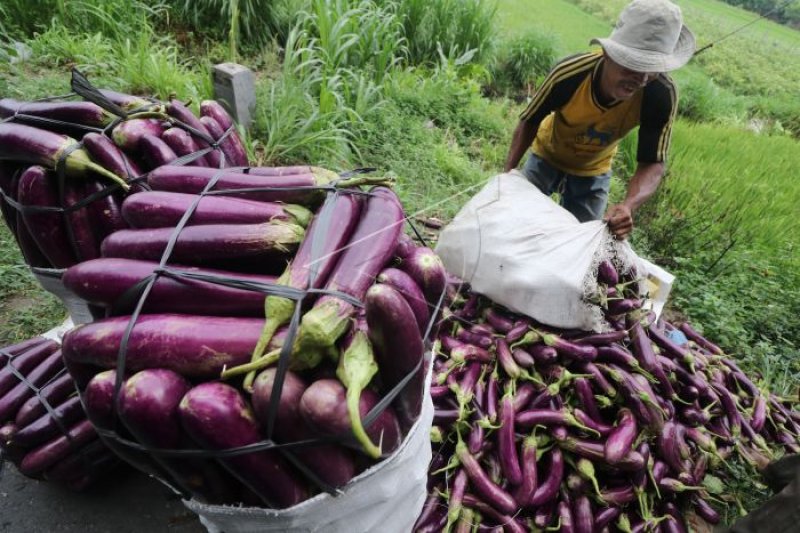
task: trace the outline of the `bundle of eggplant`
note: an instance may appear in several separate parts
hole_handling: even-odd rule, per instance
[[[474,527],[500,531],[643,531],[686,532],[686,514],[691,510],[710,523],[720,522],[720,514],[708,503],[723,491],[726,461],[735,453],[756,472],[778,454],[800,452],[800,411],[793,410],[790,402],[760,388],[720,349],[685,322],[679,328],[640,309],[635,271],[621,277],[608,261],[598,269],[599,302],[614,328],[604,333],[556,330],[511,313],[467,289],[446,309],[437,344],[431,393],[436,407],[433,432],[434,456],[429,475],[429,497],[415,531],[474,531]]]
[[[425,382],[424,339],[436,318],[435,310],[445,286],[445,273],[437,255],[402,234],[405,217],[399,200],[383,178],[360,175],[333,180],[332,174],[307,167],[251,169],[251,174],[194,168],[163,166],[149,173],[148,183],[155,191],[133,194],[122,204],[122,215],[133,228],[114,232],[102,242],[103,257],[73,265],[63,275],[65,285],[88,302],[105,308],[108,317],[76,328],[64,337],[63,352],[67,367],[79,387],[89,418],[112,449],[135,466],[160,478],[185,496],[213,504],[241,503],[272,508],[287,508],[323,491],[332,492],[397,449],[420,413]]]
[[[43,337],[34,338],[0,349],[0,461],[7,457],[24,476],[56,482],[74,490],[83,490],[120,462],[115,455],[103,444],[86,417],[72,379],[66,372],[58,343]]]
[[[14,235],[28,265],[37,268],[66,268],[78,262],[100,257],[103,238],[127,226],[120,204],[128,193],[146,190],[144,173],[175,161],[189,168],[212,168],[245,167],[248,163],[245,148],[228,113],[216,101],[204,101],[199,104],[200,117],[196,117],[186,105],[174,99],[168,103],[92,88],[93,98],[104,107],[92,101],[54,100],[23,102],[6,98],[0,101],[0,202],[6,223]]]

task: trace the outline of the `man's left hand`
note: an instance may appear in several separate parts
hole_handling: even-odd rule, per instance
[[[633,219],[631,209],[624,204],[615,204],[608,209],[603,220],[607,222],[610,230],[615,237],[619,239],[625,239],[633,231]]]

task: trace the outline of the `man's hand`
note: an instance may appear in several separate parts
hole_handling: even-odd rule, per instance
[[[624,204],[617,204],[610,207],[607,211],[603,220],[607,222],[610,230],[615,237],[619,239],[625,239],[633,231],[633,217],[630,208]]]

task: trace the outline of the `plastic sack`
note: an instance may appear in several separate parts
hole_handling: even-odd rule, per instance
[[[627,242],[614,239],[603,221],[579,222],[574,216],[541,192],[516,170],[492,178],[460,211],[449,225],[441,233],[436,250],[448,271],[471,285],[471,289],[514,311],[524,314],[544,324],[559,328],[601,331],[608,328],[600,308],[588,301],[597,291],[596,274],[598,263],[610,259],[621,273],[644,268]]]
[[[390,457],[362,473],[342,488],[340,494],[334,497],[327,493],[322,493],[291,508],[279,510],[259,508],[210,505],[193,500],[183,502],[186,507],[197,514],[210,533],[296,532],[355,533],[379,531],[383,533],[406,533],[410,531],[422,509],[427,493],[428,466],[432,457],[430,435],[434,409],[429,391],[430,373],[429,373],[420,417],[412,427],[401,446]]]

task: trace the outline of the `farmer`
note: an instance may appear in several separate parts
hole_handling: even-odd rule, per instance
[[[601,45],[602,50],[570,56],[557,64],[534,95],[515,130],[505,166],[506,173],[516,167],[530,145],[531,152],[521,172],[546,195],[561,192],[561,204],[582,222],[604,218],[616,238],[625,238],[633,230],[633,214],[656,190],[664,173],[673,122],[677,107],[677,96],[674,83],[666,73],[687,64],[695,50],[694,36],[683,24],[680,8],[667,0],[633,0],[622,12],[610,38],[592,39],[592,43]],[[636,171],[630,179],[625,200],[607,209],[612,160],[622,137],[639,125]]]

